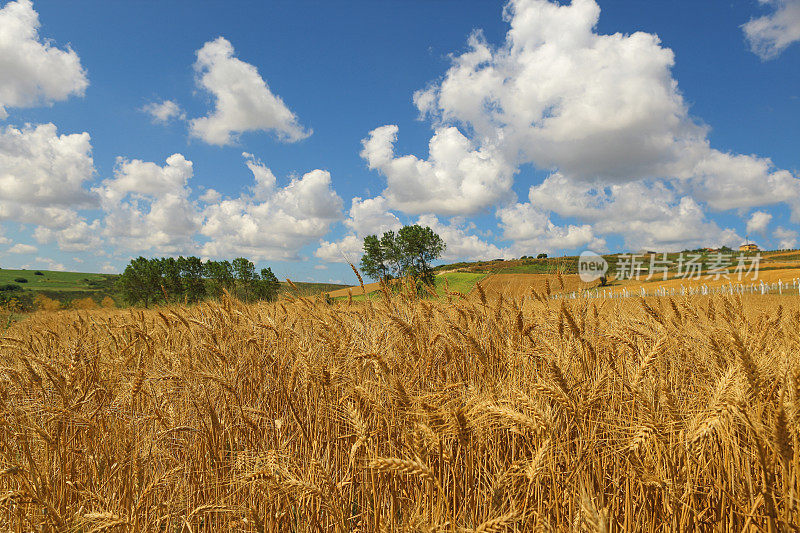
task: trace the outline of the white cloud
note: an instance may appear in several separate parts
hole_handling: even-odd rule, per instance
[[[798,246],[798,231],[787,229],[783,227],[778,227],[773,233],[773,238],[778,242],[777,249],[796,249]]]
[[[504,161],[500,153],[489,144],[475,149],[472,142],[455,127],[439,128],[429,142],[429,159],[422,160],[413,155],[394,157],[393,146],[397,139],[398,126],[386,125],[371,131],[369,137],[362,141],[363,147],[361,155],[367,162],[370,169],[377,169],[387,177],[387,187],[383,193],[390,206],[408,213],[473,214],[500,201],[508,199],[515,169]]]
[[[7,250],[8,253],[21,254],[35,254],[38,250],[36,246],[26,244],[18,243],[13,246]]]
[[[542,252],[551,253],[558,251],[587,248],[597,251],[605,251],[606,247],[605,240],[596,235],[590,224],[559,226],[551,222],[550,217],[544,212],[537,209],[529,203],[519,203],[498,210],[497,215],[500,220],[500,226],[503,231],[503,238],[515,242],[512,248],[516,255],[535,255]]]
[[[367,235],[374,234],[380,235],[389,230],[397,230],[403,226],[398,217],[389,211],[387,200],[381,196],[369,199],[363,199],[355,196],[352,200],[348,219],[343,223],[357,236],[362,238]]]
[[[188,253],[196,248],[192,237],[200,229],[201,219],[196,206],[189,198],[191,191],[187,184],[193,173],[193,164],[178,153],[167,158],[164,167],[147,161],[118,158],[113,178],[104,180],[101,185],[93,190],[99,195],[105,214],[103,233],[110,243],[132,251],[151,250],[162,253]]]
[[[271,92],[265,80],[260,76],[256,67],[235,58],[232,44],[222,37],[206,43],[197,53],[197,60],[194,66],[198,76],[197,81],[198,87],[207,91],[214,97],[215,109],[209,116],[190,120],[190,133],[209,144],[223,145],[232,144],[240,133],[250,131],[272,131],[283,140],[294,142],[309,136],[311,132],[300,125],[296,116],[285,104],[281,98]]]
[[[200,201],[207,204],[217,203],[222,197],[221,193],[220,193],[214,189],[209,188],[205,190],[199,198]]]
[[[446,242],[446,248],[441,259],[451,261],[460,259],[477,260],[489,260],[499,258],[508,259],[514,257],[510,249],[502,249],[493,244],[487,243],[478,236],[470,232],[475,229],[474,225],[467,223],[460,217],[453,217],[448,224],[442,223],[434,214],[427,214],[419,217],[416,224],[429,227]]]
[[[156,123],[165,124],[174,119],[183,120],[187,119],[185,113],[177,103],[171,100],[165,100],[160,103],[153,102],[149,103],[142,107],[142,111],[150,115],[153,122]]]
[[[66,271],[66,266],[50,258],[40,257],[36,257],[36,262],[39,264],[45,264],[47,270],[56,271]]]
[[[92,250],[95,254],[100,254],[103,252],[98,248],[103,244],[100,237],[101,233],[101,221],[96,219],[90,222],[75,214],[66,226],[59,228],[50,228],[43,226],[38,226],[34,231],[34,236],[38,242],[45,244],[54,241],[58,243],[59,249],[66,251],[88,251]]]
[[[482,174],[486,178],[475,198],[487,198],[485,205],[502,201],[517,167],[526,164],[554,172],[538,189],[530,207],[501,207],[498,213],[507,238],[545,239],[541,245],[562,247],[557,239],[578,243],[608,232],[619,232],[630,245],[677,247],[705,240],[727,243],[737,238],[734,231],[720,228],[706,218],[706,211],[727,211],[784,202],[792,208],[792,220],[800,220],[800,179],[785,170],[775,168],[770,158],[727,153],[711,148],[707,135],[709,129],[692,117],[671,71],[675,55],[655,35],[644,33],[602,35],[595,31],[601,10],[594,0],[573,0],[569,5],[539,0],[510,0],[504,14],[511,27],[502,46],[492,47],[478,31],[469,38],[469,51],[453,57],[452,65],[443,78],[413,96],[421,115],[432,120],[436,131],[431,146],[446,130],[452,133],[447,158],[431,155],[429,161],[420,161],[413,156],[394,157],[392,146],[397,130],[389,125],[374,131],[366,142],[362,157],[388,177],[387,198],[398,208],[415,212],[426,210],[454,213],[473,213],[481,203],[466,201],[461,186],[469,182],[459,164],[481,154],[479,168],[498,170]],[[570,228],[553,229],[551,239],[520,230],[512,219],[533,217],[545,234],[550,226],[550,210],[576,218],[580,223]]]
[[[319,239],[328,232],[332,223],[342,219],[342,199],[332,190],[330,173],[319,169],[307,173],[300,178],[293,178],[289,184],[283,187],[276,187],[271,170],[248,154],[245,154],[246,161],[254,176],[255,184],[252,190],[253,194],[243,194],[233,199],[224,199],[206,206],[203,211],[204,222],[200,233],[210,239],[202,248],[203,255],[214,257],[229,257],[241,254],[254,260],[269,259],[296,259],[301,248]]]
[[[773,6],[774,10],[771,14],[751,20],[742,26],[743,30],[753,52],[764,60],[772,59],[778,56],[789,46],[793,43],[800,41],[800,0],[760,0],[760,3]]]
[[[320,242],[319,247],[314,251],[314,256],[327,262],[349,262],[354,264],[358,263],[363,252],[363,238],[359,238],[352,234],[348,234],[338,241],[330,241],[324,240]]]
[[[79,56],[69,47],[63,50],[53,46],[49,40],[41,38],[38,33],[40,24],[38,16],[30,0],[18,0],[7,3],[0,11],[0,121],[8,116],[5,108],[12,107],[26,108],[67,99],[71,95],[83,96],[88,83],[85,70],[81,67]]]
[[[590,224],[578,227],[570,226],[564,235],[562,230],[553,230],[550,245],[562,250],[586,246],[594,249],[604,245],[596,241],[598,235],[617,234],[623,236],[627,247],[636,250],[644,248],[662,250],[679,250],[688,246],[733,245],[742,240],[732,230],[719,228],[716,223],[708,220],[702,208],[692,197],[683,195],[660,180],[640,181],[608,185],[570,180],[560,173],[554,173],[529,191],[529,203],[498,211],[507,238],[517,240],[525,238],[541,238],[540,232],[546,232],[552,226],[547,213],[553,212],[563,217],[576,217]],[[559,243],[560,234],[571,244],[582,243],[579,247]],[[514,214],[519,211],[527,214],[527,219]]]
[[[769,224],[772,219],[772,215],[763,211],[754,211],[747,222],[746,229],[748,234],[758,233],[765,234]]]
[[[39,241],[55,238],[66,242],[87,223],[78,213],[78,209],[95,207],[98,199],[83,186],[95,174],[89,133],[58,135],[56,125],[51,124],[27,125],[21,129],[8,126],[0,132],[0,221],[9,220],[36,225],[35,235]]]
[[[363,240],[365,236],[373,234],[380,236],[386,231],[399,229],[402,225],[398,217],[389,211],[387,201],[382,195],[371,199],[353,198],[348,216],[343,224],[350,230],[340,241],[322,241],[318,249],[314,252],[315,256],[328,262],[334,262],[349,261],[357,264],[363,251]]]

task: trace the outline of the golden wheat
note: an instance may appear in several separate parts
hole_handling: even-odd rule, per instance
[[[468,297],[421,298],[414,285],[382,290],[382,297],[364,302],[327,302],[294,294],[278,302],[246,305],[226,295],[220,301],[150,310],[77,310],[36,313],[0,334],[0,531],[361,531],[503,532],[555,531],[790,530],[799,526],[798,483],[800,476],[800,303],[796,297],[683,297],[665,300],[552,300],[550,281],[541,295],[533,291],[523,299],[497,298],[479,288]]]

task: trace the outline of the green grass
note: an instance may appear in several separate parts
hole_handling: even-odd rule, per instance
[[[57,291],[61,292],[70,291],[101,291],[107,288],[116,276],[103,274],[53,271],[39,270],[44,275],[36,275],[37,270],[16,270],[0,269],[0,285],[15,284],[26,290],[39,291]],[[28,281],[24,284],[14,280],[18,278],[23,278]]]
[[[296,282],[292,281],[299,290],[301,296],[314,296],[323,292],[329,292],[345,288],[351,287],[350,285],[326,283],[306,282]],[[281,282],[281,286],[279,290],[279,294],[285,294],[296,295],[296,291],[286,282]]]
[[[470,292],[478,282],[489,275],[489,273],[483,272],[449,272],[444,274],[437,274],[435,278],[435,287],[438,295],[444,296],[445,292],[445,278],[451,292],[457,292],[462,294],[466,294]],[[352,301],[363,301],[369,299],[382,298],[380,291],[375,291],[365,295],[352,295]],[[347,295],[335,298],[336,301],[345,301],[348,299]]]
[[[459,272],[449,272],[451,273],[440,274],[436,276],[435,281],[436,290],[439,295],[444,295],[445,284],[446,279],[450,291],[465,294],[469,293],[477,283],[488,275],[487,273]]]

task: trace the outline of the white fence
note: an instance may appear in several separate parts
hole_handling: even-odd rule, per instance
[[[795,278],[790,282],[779,281],[774,283],[767,283],[761,282],[748,284],[732,283],[710,287],[704,284],[694,286],[664,287],[656,287],[649,290],[645,287],[633,290],[622,288],[617,289],[600,287],[591,289],[553,295],[551,297],[555,299],[598,298],[610,299],[636,297],[664,297],[687,296],[719,294],[724,295],[742,295],[749,294],[758,295],[775,294],[800,295],[800,279]]]

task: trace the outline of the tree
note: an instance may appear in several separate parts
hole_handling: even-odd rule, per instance
[[[537,259],[543,259],[548,257],[549,256],[545,253],[540,253],[537,255]]]
[[[255,289],[257,298],[269,301],[274,301],[277,299],[280,283],[270,268],[262,268],[260,278],[256,283]]]
[[[161,278],[159,284],[159,288],[162,292],[166,300],[175,300],[183,295],[183,287],[180,266],[177,260],[171,257],[156,259],[150,260],[156,263]]]
[[[430,263],[441,255],[446,246],[443,240],[431,228],[417,225],[405,226],[398,231],[397,238],[397,244],[407,265],[406,272],[412,268],[417,274],[422,282],[431,285],[434,281],[434,275]]]
[[[117,289],[121,292],[124,299],[130,304],[143,303],[146,309],[152,301],[157,300],[160,293],[160,288],[161,274],[156,261],[147,259],[141,256],[132,260],[117,280]]]
[[[362,270],[370,277],[380,279],[386,279],[392,276],[412,276],[427,284],[433,284],[434,276],[431,262],[440,256],[446,246],[443,240],[431,228],[416,225],[402,227],[397,233],[390,231],[385,232],[380,239],[375,235],[367,236],[364,241],[364,255],[361,261]]]
[[[364,254],[361,260],[361,268],[364,274],[374,279],[385,280],[389,274],[389,268],[387,264],[387,257],[384,249],[381,245],[381,242],[376,235],[368,235],[364,240]]]
[[[232,265],[233,272],[237,288],[240,295],[244,301],[248,301],[253,290],[257,277],[254,264],[246,258],[239,257],[233,260]]]
[[[384,233],[380,241],[381,248],[385,257],[386,264],[389,272],[396,276],[400,276],[407,269],[408,265],[404,260],[402,251],[399,247],[397,236],[394,231],[391,230]]]
[[[202,300],[206,295],[206,288],[205,281],[203,277],[204,271],[203,264],[200,258],[193,256],[185,258],[179,257],[177,261],[180,269],[182,288],[184,297],[187,302],[196,302]]]
[[[231,291],[233,289],[235,280],[231,263],[227,261],[215,261],[209,260],[203,265],[204,275],[209,281],[209,292],[218,298],[223,292],[223,290]]]

